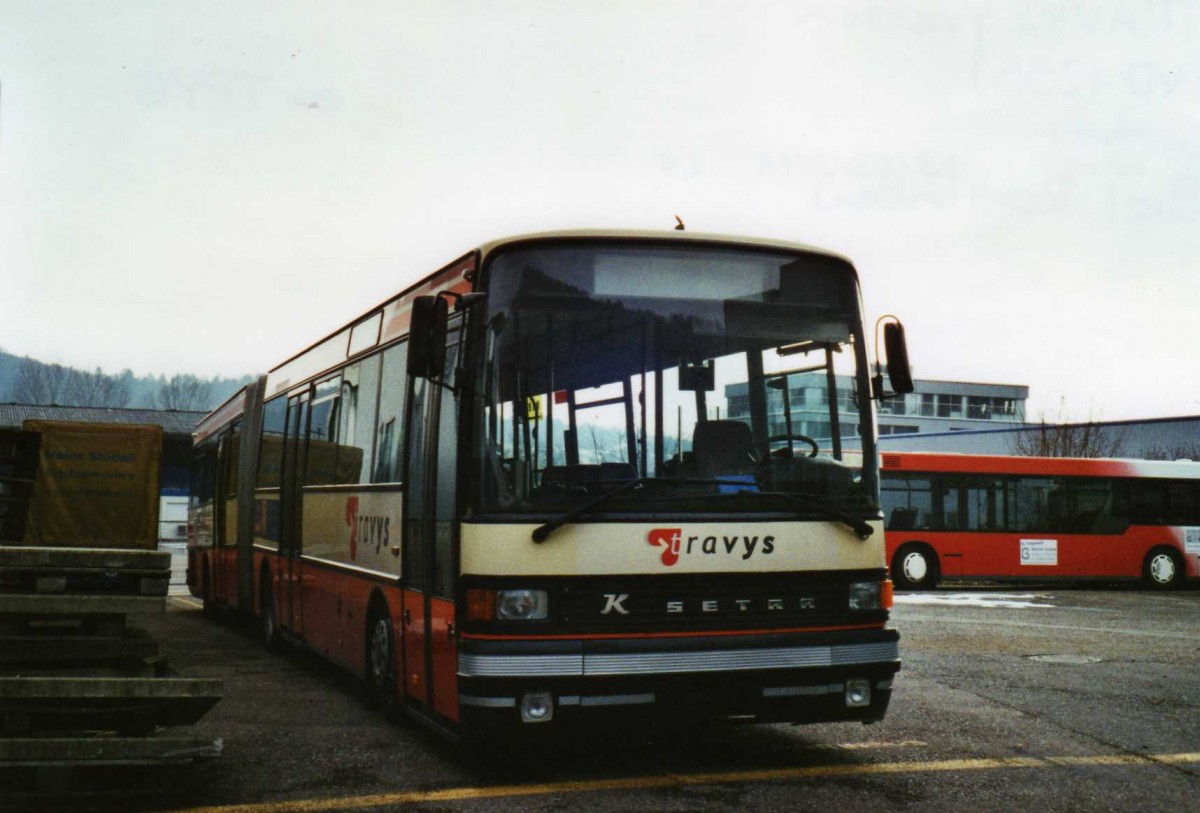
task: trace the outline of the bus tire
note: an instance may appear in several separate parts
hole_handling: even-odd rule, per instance
[[[936,553],[926,545],[917,543],[908,543],[899,548],[892,560],[892,578],[896,588],[903,590],[923,590],[935,588],[940,580],[940,568]]]
[[[381,709],[390,721],[397,716],[395,652],[395,638],[386,604],[382,599],[372,600],[366,630],[364,685],[364,696],[366,707],[374,709]]]
[[[1182,585],[1186,577],[1185,564],[1178,551],[1172,548],[1163,546],[1152,549],[1147,555],[1143,567],[1143,580],[1151,589],[1164,590],[1178,589]]]
[[[260,578],[259,605],[259,628],[261,641],[268,652],[278,652],[280,639],[273,596],[272,586],[269,568],[264,568]]]
[[[202,562],[200,573],[200,596],[202,607],[202,614],[210,618],[215,615],[215,606],[213,602],[212,589],[212,582],[210,572],[210,564],[206,556]]]

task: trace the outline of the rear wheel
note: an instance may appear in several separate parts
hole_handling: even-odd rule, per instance
[[[1151,588],[1163,590],[1175,589],[1181,586],[1186,575],[1184,562],[1177,551],[1171,548],[1159,547],[1150,551],[1145,560],[1143,570],[1143,579]]]
[[[215,613],[215,606],[213,602],[212,589],[212,583],[210,573],[210,564],[206,558],[201,567],[201,586],[200,590],[203,614],[212,617]]]
[[[905,544],[897,551],[892,562],[892,578],[897,588],[908,590],[933,589],[939,581],[940,571],[936,555],[931,549],[924,545],[916,544]]]
[[[264,571],[260,580],[260,603],[259,624],[260,636],[264,646],[269,651],[277,651],[279,644],[279,633],[275,611],[271,581],[268,571]]]

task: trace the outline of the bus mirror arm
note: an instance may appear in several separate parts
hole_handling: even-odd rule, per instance
[[[454,312],[460,312],[481,304],[487,300],[487,294],[482,292],[476,292],[460,293],[448,290],[438,292],[437,296],[454,300]]]

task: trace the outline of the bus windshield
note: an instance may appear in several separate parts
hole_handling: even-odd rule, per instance
[[[873,430],[857,280],[851,265],[830,255],[690,244],[571,241],[519,244],[494,255],[483,268],[488,295],[480,425],[481,511],[526,513],[569,511],[619,489],[603,506],[603,512],[805,512],[805,504],[865,512],[879,510],[872,496],[874,467],[845,462],[841,441]]]

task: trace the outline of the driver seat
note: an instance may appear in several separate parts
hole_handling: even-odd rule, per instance
[[[693,459],[699,476],[708,477],[753,473],[756,462],[752,453],[754,441],[750,426],[738,420],[708,420],[699,422],[695,425],[692,445]]]

